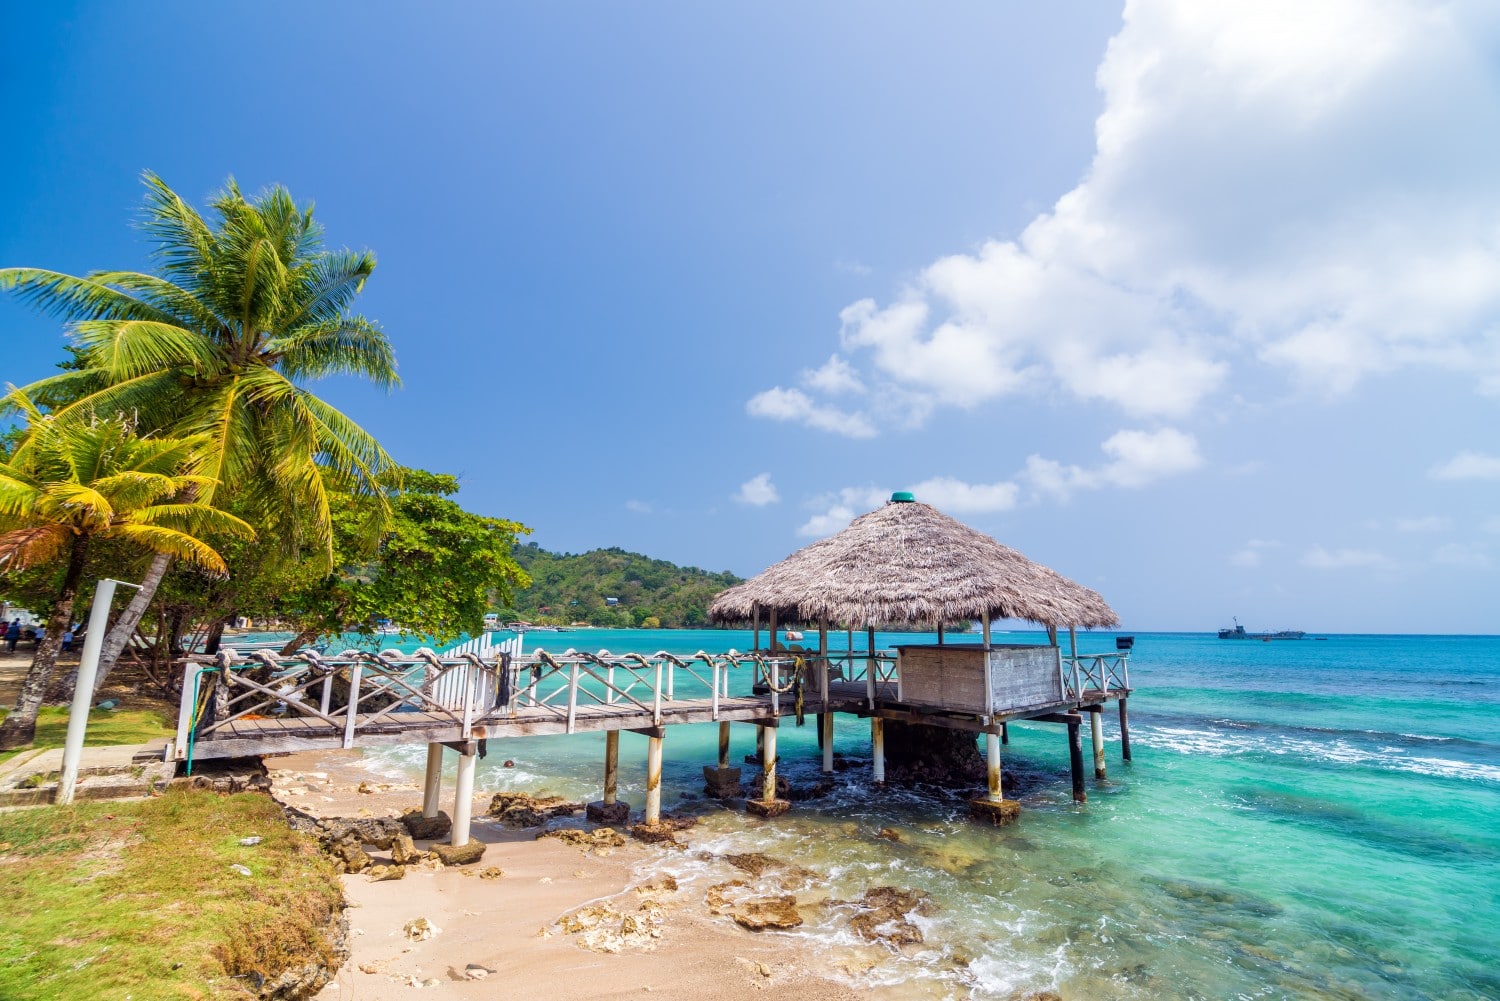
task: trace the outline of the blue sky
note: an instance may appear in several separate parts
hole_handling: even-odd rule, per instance
[[[132,228],[147,168],[200,204],[232,174],[249,191],[277,182],[315,204],[332,244],[374,249],[381,261],[360,305],[395,341],[405,386],[390,396],[344,381],[318,387],[409,464],[461,474],[467,507],[530,524],[540,545],[569,552],[612,545],[749,575],[903,488],[1103,593],[1131,629],[1209,629],[1229,622],[1324,631],[1499,632],[1500,502],[1500,11],[1485,3],[1367,2],[1216,4],[1149,2],[757,5],[35,4],[12,9],[0,47],[8,138],[0,167],[0,263],[70,270],[147,267],[149,247]],[[65,331],[17,302],[0,301],[0,379],[23,385],[59,359]]]

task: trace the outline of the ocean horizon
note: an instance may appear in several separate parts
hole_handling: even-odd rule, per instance
[[[917,919],[925,942],[900,949],[873,948],[853,935],[833,907],[795,932],[833,974],[896,998],[999,998],[1050,989],[1067,998],[1318,998],[1475,999],[1500,997],[1500,828],[1500,636],[1322,634],[1286,641],[1219,640],[1214,633],[1124,632],[1137,638],[1130,662],[1132,763],[1121,762],[1116,716],[1105,713],[1108,780],[1088,783],[1088,803],[1071,802],[1065,728],[1044,723],[1014,723],[1005,753],[1006,793],[1024,806],[1019,823],[999,829],[969,821],[964,798],[934,790],[873,789],[867,721],[839,715],[834,749],[853,764],[833,776],[833,789],[767,824],[699,796],[702,766],[716,759],[716,725],[671,727],[665,742],[664,807],[700,816],[693,847],[711,853],[764,851],[822,874],[832,898],[853,899],[877,884],[922,891],[933,897],[933,914]],[[597,798],[602,775],[603,734],[492,739],[477,779],[479,788]],[[527,634],[526,648],[688,653],[750,648],[749,630],[589,630]],[[781,768],[795,786],[821,780],[814,725],[782,724]],[[645,738],[626,733],[621,742],[621,796],[639,810],[644,798]],[[711,862],[690,851],[664,856],[650,866],[700,890],[721,877]],[[421,775],[424,745],[367,750],[369,767],[408,779]],[[1114,650],[1114,631],[1091,631],[1078,636],[1080,652]],[[754,727],[734,726],[732,761],[754,751]],[[923,634],[880,633],[877,645],[923,641]],[[1012,630],[1007,639],[1045,643],[1045,632]],[[414,650],[420,640],[381,645]]]

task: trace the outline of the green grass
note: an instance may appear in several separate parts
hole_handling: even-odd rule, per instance
[[[170,729],[162,712],[153,710],[122,710],[112,711],[95,709],[91,711],[85,739],[86,745],[95,746],[162,742],[173,737],[175,732]],[[39,713],[35,740],[31,749],[63,747],[68,724],[69,707],[59,706],[43,706]],[[0,764],[16,755],[30,749],[0,752]],[[9,710],[0,710],[1,721]]]
[[[260,794],[223,795],[174,788],[156,799],[18,810],[0,814],[0,898],[5,900],[5,918],[0,923],[0,998],[57,999],[164,999],[253,998],[258,978],[313,959],[332,960],[320,933],[340,906],[341,891],[333,863],[318,852],[315,842],[289,831],[275,802]],[[256,847],[239,846],[240,837],[262,836]],[[235,862],[250,868],[252,876],[238,875],[229,868]]]

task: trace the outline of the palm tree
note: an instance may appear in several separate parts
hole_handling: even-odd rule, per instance
[[[279,185],[248,201],[233,180],[210,203],[215,223],[207,221],[154,174],[148,172],[144,228],[155,238],[160,275],[115,271],[79,277],[33,268],[0,269],[0,290],[10,290],[69,323],[79,356],[79,368],[33,383],[24,390],[63,421],[98,412],[136,414],[148,432],[206,437],[205,485],[197,499],[223,507],[230,494],[237,508],[292,554],[307,546],[331,569],[333,540],[329,504],[329,485],[370,502],[372,535],[390,517],[380,479],[394,464],[375,440],[346,416],[302,387],[301,382],[335,374],[353,374],[387,388],[399,385],[392,346],[377,324],[348,310],[376,265],[372,253],[323,250],[321,226]],[[101,659],[100,684],[129,639],[173,558],[163,552],[154,558],[138,592],[109,635]]]
[[[22,685],[16,706],[0,726],[0,751],[25,746],[33,741],[37,714],[53,672],[63,633],[68,629],[91,542],[97,539],[119,539],[223,573],[224,561],[200,536],[205,534],[254,535],[250,525],[201,501],[184,500],[189,493],[208,494],[214,481],[199,472],[206,460],[207,436],[153,439],[139,436],[126,418],[63,421],[40,413],[24,394],[14,390],[7,400],[30,419],[30,430],[8,463],[0,465],[0,572],[62,559],[67,569],[46,623],[45,634]]]

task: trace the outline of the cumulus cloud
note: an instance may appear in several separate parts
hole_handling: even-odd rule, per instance
[[[1491,166],[1500,158],[1500,88],[1494,87],[1490,55],[1500,44],[1500,7],[1475,1],[1351,0],[1204,3],[1199,0],[1132,0],[1096,74],[1104,105],[1096,124],[1094,158],[1080,181],[1015,236],[931,262],[886,303],[862,298],[840,313],[839,346],[866,383],[884,381],[962,408],[1017,393],[1059,393],[1112,406],[1132,416],[1181,420],[1247,366],[1286,373],[1298,384],[1326,394],[1347,391],[1369,374],[1425,365],[1474,374],[1480,391],[1500,393],[1500,340],[1500,189]],[[839,425],[810,400],[787,417],[832,430]]]
[[[1111,460],[1094,468],[1067,465],[1035,455],[1028,457],[1023,476],[1038,492],[1065,499],[1077,490],[1107,487],[1138,488],[1165,477],[1193,470],[1203,464],[1195,437],[1173,428],[1164,428],[1157,431],[1122,430],[1105,441],[1100,447]]]
[[[774,387],[751,398],[747,404],[747,412],[752,415],[782,421],[797,421],[817,429],[856,438],[867,438],[876,435],[875,427],[866,416],[834,407],[816,404],[807,394],[799,390]]]
[[[1435,466],[1428,472],[1432,479],[1455,481],[1474,480],[1500,480],[1500,457],[1464,450],[1448,461]]]
[[[778,491],[772,482],[770,473],[761,473],[742,484],[738,492],[734,495],[734,499],[742,503],[759,507],[778,502],[780,498]]]
[[[837,354],[833,354],[824,365],[815,370],[810,370],[803,373],[803,381],[806,385],[832,395],[844,393],[863,391],[864,385],[851,365]]]
[[[1007,512],[1021,503],[1024,485],[1029,485],[1035,493],[1063,497],[1076,490],[1114,487],[1133,490],[1160,479],[1196,468],[1202,463],[1194,437],[1170,428],[1152,432],[1126,430],[1117,433],[1100,445],[1110,460],[1094,468],[1066,465],[1034,455],[1028,459],[1026,467],[1012,479],[973,484],[953,477],[938,476],[898,488],[911,491],[916,499],[954,515]],[[821,510],[800,527],[799,535],[822,536],[840,530],[856,516],[877,506],[889,498],[891,491],[877,487],[851,487],[814,498],[809,506]]]
[[[1315,569],[1326,570],[1365,568],[1384,568],[1392,565],[1390,560],[1382,554],[1373,550],[1347,549],[1329,550],[1319,545],[1314,547],[1304,555],[1301,561],[1304,566]]]

